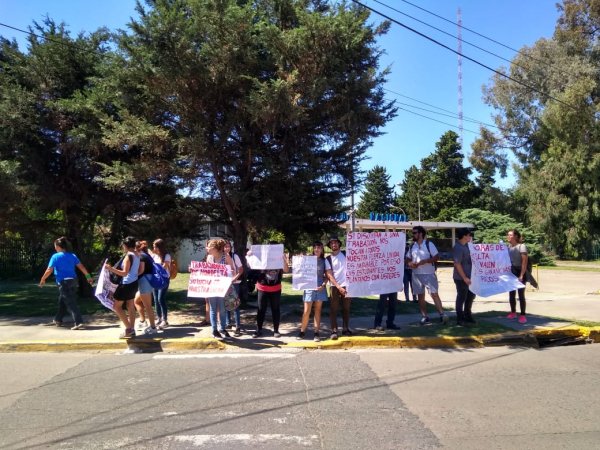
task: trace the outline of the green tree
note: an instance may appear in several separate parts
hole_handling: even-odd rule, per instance
[[[405,172],[405,177],[401,184],[402,193],[397,199],[397,205],[405,210],[412,221],[418,218],[420,205],[420,212],[422,220],[449,220],[454,218],[460,210],[471,206],[477,195],[475,184],[470,179],[471,169],[463,165],[463,156],[457,133],[448,130],[436,144],[436,151],[422,160],[419,168],[412,166]]]
[[[479,159],[483,165],[493,166],[508,160],[507,148],[513,153],[517,160],[518,189],[526,199],[526,211],[528,222],[547,239],[559,256],[584,257],[589,244],[600,235],[600,127],[597,120],[600,97],[598,66],[600,62],[600,2],[596,0],[565,0],[559,7],[561,14],[552,39],[540,39],[532,48],[525,48],[514,59],[509,69],[503,69],[514,81],[495,75],[485,92],[486,102],[497,109],[495,120],[500,131],[495,135],[488,131],[483,132],[473,156]],[[517,82],[538,88],[537,92]]]
[[[387,213],[393,205],[394,199],[394,187],[389,185],[390,176],[384,167],[377,165],[367,173],[364,188],[365,189],[361,196],[361,199],[357,209],[357,216],[360,218],[368,218],[370,212]]]
[[[148,3],[148,9],[138,4],[139,19],[130,23],[131,33],[120,35],[121,65],[130,81],[121,98],[119,121],[106,126],[107,138],[123,127],[132,131],[121,134],[121,150],[127,151],[127,140],[141,142],[136,127],[144,130],[146,140],[167,141],[176,152],[172,158],[184,172],[183,178],[196,187],[196,193],[209,201],[219,201],[212,214],[230,225],[240,253],[249,235],[260,236],[264,229],[283,233],[288,244],[296,242],[302,231],[316,233],[332,224],[327,218],[341,210],[342,200],[359,177],[356,169],[372,139],[396,111],[385,99],[382,87],[387,71],[376,72],[380,53],[375,44],[376,37],[387,30],[387,23],[377,28],[367,24],[369,15],[366,10],[341,4],[333,6],[321,0],[245,1],[156,0]]]

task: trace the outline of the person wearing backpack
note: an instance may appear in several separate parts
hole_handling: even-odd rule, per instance
[[[431,322],[427,312],[427,308],[425,300],[425,289],[427,288],[433,300],[440,317],[440,322],[444,324],[448,323],[448,318],[445,314],[442,305],[438,292],[438,283],[435,265],[439,258],[438,252],[434,244],[426,239],[426,230],[421,226],[416,226],[412,228],[413,239],[413,243],[405,257],[409,260],[409,266],[412,270],[413,293],[418,296],[419,307],[422,317],[420,321],[420,325],[425,325]]]
[[[154,261],[151,256],[147,253],[148,249],[148,245],[146,241],[138,241],[136,244],[136,252],[140,258],[141,268],[142,272],[138,280],[138,291],[134,300],[134,303],[140,318],[138,325],[138,329],[142,331],[147,335],[153,335],[157,334],[154,312],[152,306],[152,293],[153,289],[148,278],[153,275],[153,265]]]
[[[156,310],[157,322],[158,320],[157,327],[159,330],[163,330],[169,326],[167,318],[168,309],[167,308],[166,295],[169,285],[167,282],[166,286],[161,289],[153,289],[153,297]],[[157,239],[153,241],[153,252],[150,254],[155,262],[163,266],[169,274],[170,273],[172,257],[166,250],[166,245],[163,239]]]

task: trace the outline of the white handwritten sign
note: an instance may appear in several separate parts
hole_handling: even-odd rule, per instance
[[[228,290],[232,282],[231,271],[228,265],[205,262],[191,261],[190,266],[190,274],[188,288],[188,297],[210,298],[211,297],[224,297]]]
[[[347,264],[346,275],[348,295],[353,297],[397,292],[403,290],[404,256],[406,237],[405,232],[352,232],[347,235],[346,252]]]
[[[276,244],[272,245],[252,245],[249,254],[247,255],[246,260],[250,268],[255,270],[278,269],[283,269],[283,258],[284,248],[283,244]]]
[[[511,271],[511,264],[507,246],[504,244],[478,244],[468,243],[472,263],[471,284],[468,288],[475,294],[482,297],[487,297],[493,295],[511,291],[525,287]]]
[[[104,306],[113,311],[114,311],[114,300],[113,296],[116,289],[118,285],[114,284],[110,281],[110,275],[109,271],[105,267],[107,260],[105,260],[102,266],[95,292],[96,297]]]
[[[318,288],[318,263],[317,256],[309,256],[300,255],[292,257],[292,288],[295,290],[314,290]]]

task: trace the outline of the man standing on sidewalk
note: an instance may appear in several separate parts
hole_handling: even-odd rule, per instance
[[[346,256],[341,250],[341,241],[335,236],[331,236],[327,245],[331,250],[331,254],[327,258],[330,264],[332,270],[327,272],[331,288],[330,314],[331,328],[331,339],[334,340],[338,339],[337,319],[337,313],[340,302],[342,303],[343,335],[350,336],[351,332],[349,327],[350,305],[351,299],[347,296],[346,267]]]
[[[412,231],[413,235],[413,244],[410,248],[406,256],[409,261],[409,266],[412,270],[413,291],[418,297],[419,307],[422,317],[420,321],[421,325],[425,325],[431,323],[427,313],[427,308],[425,300],[425,287],[429,291],[440,317],[440,322],[444,324],[448,323],[448,318],[444,313],[440,298],[438,294],[438,282],[434,265],[439,258],[438,252],[434,244],[426,239],[426,230],[421,226],[415,226]]]

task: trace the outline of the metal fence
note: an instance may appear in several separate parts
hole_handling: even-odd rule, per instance
[[[0,279],[23,279],[40,278],[46,267],[53,250],[46,245],[19,240],[0,240]]]

